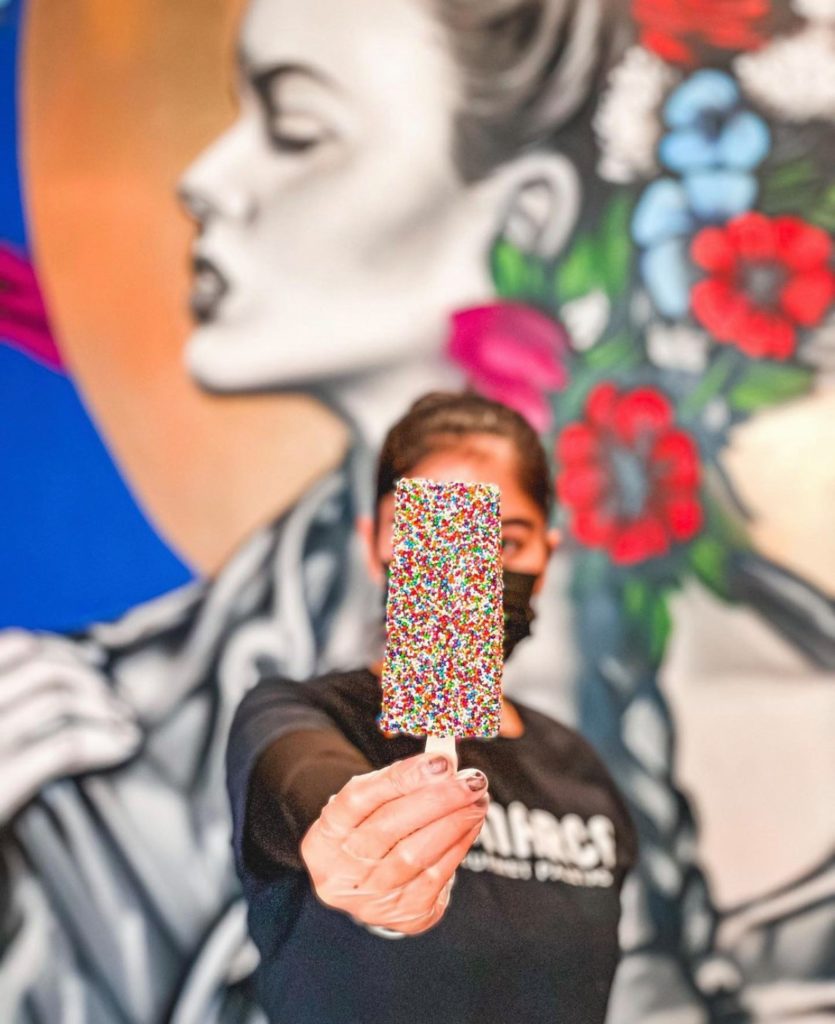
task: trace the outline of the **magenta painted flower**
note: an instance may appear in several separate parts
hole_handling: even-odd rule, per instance
[[[45,307],[34,269],[26,259],[7,244],[0,242],[0,343],[6,343],[54,370],[62,370],[63,362],[51,332]]]
[[[453,314],[448,350],[450,357],[465,368],[472,385],[477,391],[518,411],[540,432],[547,430],[553,421],[548,394],[563,389],[568,382],[567,358],[569,351],[568,337],[561,325],[546,315],[526,305],[506,302],[465,309]]]

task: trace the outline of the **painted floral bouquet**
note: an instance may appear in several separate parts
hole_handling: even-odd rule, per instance
[[[720,456],[733,426],[750,415],[808,392],[817,372],[835,370],[835,146],[835,5],[822,0],[797,1],[783,33],[769,34],[774,13],[768,1],[635,0],[632,11],[639,38],[611,73],[594,118],[599,178],[610,185],[607,200],[559,258],[550,265],[499,238],[491,255],[498,302],[453,316],[449,354],[466,368],[474,387],[520,410],[548,439],[555,460],[559,500],[577,552],[577,586],[615,589],[623,612],[638,619],[654,658],[661,658],[669,626],[666,597],[690,573],[721,595],[729,597],[728,559],[746,545],[745,512],[723,470]]]

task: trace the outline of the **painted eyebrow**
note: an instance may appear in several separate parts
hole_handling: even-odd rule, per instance
[[[294,63],[279,63],[262,67],[254,67],[240,50],[237,55],[237,62],[241,73],[248,77],[259,90],[265,90],[273,85],[277,81],[291,77],[302,77],[331,88],[336,89],[336,84],[329,76],[310,65]]]

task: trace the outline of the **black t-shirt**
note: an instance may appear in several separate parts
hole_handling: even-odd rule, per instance
[[[636,858],[634,828],[612,781],[592,747],[573,731],[530,709],[516,705],[525,728],[522,737],[464,741],[459,744],[460,767],[480,768],[489,778],[491,802],[486,826],[457,872],[450,903],[442,922],[420,936],[388,938],[319,903],[298,858],[298,842],[326,801],[350,776],[420,752],[424,742],[407,736],[385,737],[375,725],[381,702],[378,679],[362,670],[298,684],[283,680],[266,680],[248,694],[236,714],[229,745],[228,777],[233,816],[236,861],[249,905],[250,931],[261,953],[258,994],[273,1024],[595,1024],[603,1020],[618,953],[619,894],[624,875]],[[334,738],[336,745],[317,745],[316,735]]]

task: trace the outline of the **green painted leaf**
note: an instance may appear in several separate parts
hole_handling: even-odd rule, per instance
[[[623,599],[624,609],[631,618],[638,620],[643,619],[648,608],[651,604],[652,598],[648,585],[641,579],[630,578],[625,582],[623,589]]]
[[[526,286],[528,295],[536,299],[544,304],[548,304],[552,299],[549,292],[546,269],[542,261],[536,260],[528,264]]]
[[[619,294],[626,285],[631,266],[632,250],[629,235],[629,225],[631,213],[631,200],[625,195],[614,196],[606,208],[595,232],[587,232],[578,236],[568,254],[558,263],[555,279],[555,286],[558,302],[563,303],[582,296],[595,289],[602,289],[611,297]]]
[[[728,553],[727,548],[713,537],[705,535],[699,538],[691,545],[689,553],[689,562],[696,575],[707,587],[720,596],[725,596],[727,592],[727,561]]]
[[[791,189],[802,183],[814,180],[818,175],[817,169],[813,160],[805,156],[795,160],[786,162],[775,167],[765,178],[764,187],[767,191],[779,189]]]
[[[649,641],[651,658],[655,663],[660,661],[665,651],[672,627],[672,621],[667,602],[667,597],[664,593],[656,594],[652,604],[649,622]]]
[[[596,269],[596,244],[590,235],[583,235],[578,238],[565,258],[558,263],[555,278],[555,284],[558,301],[562,303],[567,302],[586,294],[595,287],[597,282]]]
[[[634,250],[628,236],[628,234],[619,239],[613,240],[607,250],[607,254],[602,263],[603,279],[603,287],[611,299],[620,295],[626,287],[629,277]]]
[[[598,240],[597,265],[600,284],[611,298],[622,292],[626,284],[630,269],[633,249],[630,241],[629,228],[632,206],[631,200],[627,196],[621,195],[615,197],[609,204],[604,215]]]
[[[653,586],[641,579],[631,578],[623,585],[622,596],[624,612],[637,628],[647,647],[653,661],[659,661],[663,654],[671,631],[671,618],[668,607],[666,591]]]
[[[527,259],[516,247],[504,240],[499,240],[493,248],[492,257],[492,273],[497,293],[502,298],[516,298],[525,295],[528,275]]]
[[[810,212],[810,220],[815,224],[830,232],[835,232],[835,184],[831,184],[821,195],[813,208]]]
[[[759,206],[762,212],[771,215],[782,213],[800,213],[807,216],[817,197],[820,174],[814,161],[807,156],[777,166],[767,174],[763,182]]]
[[[679,415],[685,420],[701,411],[711,399],[722,393],[735,370],[741,357],[735,350],[727,350],[714,359],[702,377],[696,388],[684,399],[679,408]]]
[[[563,426],[569,422],[582,416],[586,400],[591,389],[600,379],[600,374],[591,370],[587,365],[578,361],[571,371],[571,382],[568,388],[560,394],[558,400],[555,404],[555,413],[559,426]]]
[[[705,482],[709,485],[703,487],[701,496],[706,520],[705,535],[711,537],[720,544],[726,552],[747,550],[751,543],[745,521],[739,510],[728,499],[721,489],[717,492],[708,477]]]
[[[598,373],[610,373],[616,368],[623,369],[628,367],[640,360],[640,354],[628,335],[620,334],[610,339],[595,345],[585,353],[585,362],[588,367]]]
[[[743,412],[749,412],[786,401],[806,393],[811,387],[813,376],[811,371],[802,367],[772,364],[756,364],[750,368],[732,391],[729,398],[732,409]]]

